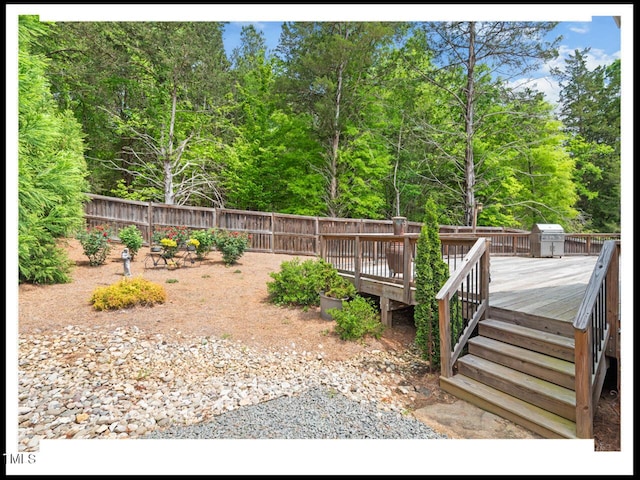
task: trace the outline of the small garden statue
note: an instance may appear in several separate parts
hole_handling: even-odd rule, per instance
[[[127,277],[131,277],[131,273],[130,266],[131,259],[128,248],[124,248],[122,252],[121,256],[124,262],[124,276]]]

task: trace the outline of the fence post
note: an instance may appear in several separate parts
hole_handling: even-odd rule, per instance
[[[270,220],[271,224],[270,229],[270,235],[271,253],[275,253],[275,235],[274,231],[275,227],[275,215],[272,211],[270,214]]]
[[[152,207],[153,202],[148,202],[148,241],[150,246],[152,244],[153,226],[153,205]]]
[[[354,255],[354,259],[355,263],[354,268],[354,275],[355,285],[358,290],[360,290],[361,283],[361,279],[362,259],[361,260],[362,253],[360,236],[356,234],[355,238]]]
[[[222,220],[223,216],[224,218],[224,213],[223,209],[219,209],[218,212],[218,214],[216,220],[216,227],[218,228],[222,228],[221,225],[223,223]]]

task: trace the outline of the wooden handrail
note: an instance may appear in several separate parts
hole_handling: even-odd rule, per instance
[[[485,238],[479,238],[462,261],[462,266],[458,267],[441,288],[435,298],[439,300],[449,293],[457,291],[457,288],[466,277],[469,272],[477,262],[482,255],[486,250],[487,243]]]
[[[584,333],[588,327],[590,318],[597,298],[597,294],[601,288],[607,274],[616,248],[615,241],[606,241],[596,263],[582,301],[575,318],[573,324],[574,329]]]
[[[439,307],[440,350],[441,376],[447,378],[453,376],[453,366],[478,323],[485,315],[489,305],[489,295],[488,288],[490,240],[486,238],[479,238],[462,260],[462,264],[458,266],[436,295]],[[479,296],[476,300],[478,304],[473,316],[469,321],[464,330],[456,341],[456,346],[452,349],[452,330],[451,325],[450,302],[460,290],[462,284],[467,282],[470,273],[475,268],[480,268],[480,275]]]
[[[595,410],[603,385],[607,367],[606,352],[608,344],[612,337],[612,332],[617,332],[619,317],[619,262],[620,242],[616,240],[606,240],[603,246],[586,289],[584,296],[573,323],[575,344],[575,382],[576,404],[576,433],[579,438],[593,438],[593,421]]]

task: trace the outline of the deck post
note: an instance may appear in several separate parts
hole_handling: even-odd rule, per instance
[[[610,347],[607,349],[607,353],[612,353],[617,363],[617,390],[620,391],[620,310],[619,300],[620,298],[619,285],[619,244],[617,244],[614,253],[611,258],[609,271],[606,277],[606,304],[607,308],[606,317],[610,334],[609,339],[609,343]]]
[[[412,277],[413,275],[412,268],[412,261],[413,251],[411,243],[409,237],[404,236],[404,240],[403,253],[404,253],[403,264],[403,301],[406,305],[411,303],[411,289],[410,291]]]
[[[387,327],[392,328],[392,317],[393,313],[391,309],[390,303],[390,299],[384,296],[380,296],[381,321],[381,323]]]
[[[587,329],[584,331],[575,330],[575,383],[576,405],[576,434],[578,438],[593,438],[593,424],[594,410],[591,393],[592,389],[592,378],[593,374],[591,366],[592,364],[591,350],[590,345],[593,340],[591,336],[592,329]]]
[[[448,294],[444,298],[439,300],[439,316],[440,338],[440,348],[441,356],[440,360],[441,366],[441,376],[445,378],[453,377],[453,366],[451,362],[451,337],[450,318],[449,305],[450,299]]]
[[[480,260],[481,276],[481,296],[480,301],[486,301],[486,307],[484,317],[486,317],[489,309],[489,300],[490,302],[489,294],[490,272],[490,255],[491,239],[487,238],[486,241],[486,250]]]

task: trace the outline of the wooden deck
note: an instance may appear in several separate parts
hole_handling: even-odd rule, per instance
[[[597,260],[597,256],[569,256],[549,258],[511,257],[492,256],[490,260],[491,280],[489,286],[489,303],[491,307],[501,308],[570,322],[574,319]]]
[[[597,256],[569,256],[546,258],[503,256],[490,256],[489,307],[514,311],[571,323],[574,319],[597,261]],[[383,313],[383,323],[391,326],[391,310],[415,303],[415,287],[411,287],[409,297],[405,297],[404,275],[400,273],[391,279],[386,265],[381,262],[374,268],[367,264],[363,264],[363,272],[369,275],[376,274],[373,278],[362,277],[359,291],[380,296]],[[343,275],[352,279],[353,266],[349,263],[342,271]],[[413,275],[415,266],[412,262],[411,270]],[[450,264],[451,270],[455,268],[454,264]]]

